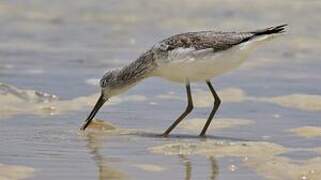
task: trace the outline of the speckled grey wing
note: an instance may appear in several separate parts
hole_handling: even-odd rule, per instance
[[[226,50],[234,46],[248,41],[258,36],[267,35],[285,32],[285,27],[286,29],[287,24],[271,27],[264,29],[248,32],[221,32],[209,31],[191,32],[179,34],[175,35],[164,40],[158,43],[157,46],[161,51],[170,51],[179,48],[193,48],[197,50],[212,48],[214,53],[215,52]]]
[[[171,51],[175,49],[182,48],[192,48],[196,50],[206,49],[210,48],[213,49],[213,52],[217,52],[220,51],[225,50],[241,43],[245,42],[250,39],[254,36],[254,33],[248,32],[241,33],[233,32],[219,32],[207,31],[204,31],[200,32],[191,32],[179,34],[173,36],[164,40],[159,43],[159,48],[164,51]]]

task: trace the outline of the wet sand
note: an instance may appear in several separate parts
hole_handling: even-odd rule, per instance
[[[30,178],[34,172],[34,169],[30,167],[23,166],[11,165],[0,164],[0,179],[3,180],[17,180],[21,179]]]
[[[168,144],[150,148],[151,152],[159,154],[170,155],[194,155],[194,154],[217,158],[226,157],[237,157],[241,159],[242,164],[249,167],[267,179],[318,179],[321,175],[321,158],[318,157],[307,160],[301,161],[296,160],[296,161],[280,156],[282,153],[286,153],[288,149],[282,146],[276,144],[265,142],[239,142],[235,141],[231,142],[221,141],[205,141],[207,142],[195,143],[187,143],[189,142],[181,143]],[[230,165],[235,169],[235,165]]]
[[[13,1],[0,1],[0,21],[3,25],[0,34],[0,179],[186,179],[320,179],[321,150],[320,128],[321,98],[320,72],[321,66],[320,1],[294,1],[214,0],[151,1],[145,0],[133,1],[104,1],[98,0],[88,1],[82,0],[76,1]],[[184,86],[156,78],[145,80],[125,94],[110,99],[98,113],[96,119],[86,132],[80,132],[79,127],[88,115],[99,95],[98,80],[107,70],[124,65],[135,59],[145,50],[161,39],[180,32],[214,29],[225,31],[251,30],[284,23],[289,23],[289,32],[284,36],[274,40],[257,49],[239,69],[213,79],[214,86],[221,98],[222,104],[208,132],[207,138],[200,138],[198,135],[213,105],[213,99],[204,82],[191,84],[195,106],[194,111],[173,132],[168,138],[158,137],[176,118],[184,110],[186,98]]]
[[[76,98],[69,100],[60,100],[56,95],[52,95],[47,93],[40,92],[33,90],[28,90],[20,89],[11,85],[1,84],[4,87],[0,87],[0,90],[4,92],[0,94],[1,103],[0,104],[2,107],[0,111],[1,117],[5,117],[12,116],[19,114],[32,114],[44,116],[48,116],[53,115],[60,114],[71,111],[75,111],[86,108],[90,108],[95,103],[99,96],[99,94],[95,94],[88,96],[84,96]],[[124,102],[129,101],[142,101],[146,100],[146,97],[139,95],[133,95],[125,97],[119,98],[114,98],[113,102],[105,105],[113,105]],[[12,88],[7,91],[7,87],[11,87]]]
[[[321,137],[321,127],[305,126],[304,127],[294,128],[296,129],[291,129],[288,131],[295,133],[296,135],[308,138],[315,137]]]

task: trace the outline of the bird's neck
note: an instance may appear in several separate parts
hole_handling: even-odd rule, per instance
[[[126,90],[134,86],[142,80],[144,79],[143,75],[140,75],[136,74],[134,69],[127,67],[129,66],[124,66],[126,67],[121,68],[117,74],[116,78],[119,83],[120,81],[121,87],[121,89],[126,89]]]
[[[114,76],[113,81],[112,81],[114,85],[113,92],[110,93],[114,95],[115,95],[126,92],[129,89],[134,86],[139,82],[144,79],[150,76],[155,68],[156,68],[156,65],[151,51],[147,51],[135,61],[128,65],[123,67],[123,68],[116,70],[113,71]]]
[[[152,72],[156,67],[155,61],[153,57],[153,53],[150,51],[148,51],[141,56],[135,61],[128,65],[121,68],[117,74],[117,79],[126,82],[128,85],[135,84],[144,79],[150,76]]]

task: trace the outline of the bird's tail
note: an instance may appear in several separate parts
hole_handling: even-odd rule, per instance
[[[282,24],[282,25],[271,27],[264,29],[251,32],[252,34],[253,32],[254,36],[268,35],[273,34],[278,34],[286,32],[286,27],[289,25],[285,24]]]

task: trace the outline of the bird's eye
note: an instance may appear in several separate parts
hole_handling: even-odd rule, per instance
[[[102,87],[106,87],[107,85],[107,80],[106,79],[102,79],[100,82],[100,86]]]

